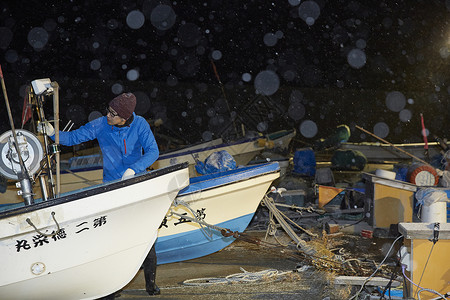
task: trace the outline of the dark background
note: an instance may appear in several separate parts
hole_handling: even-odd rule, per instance
[[[217,0],[211,1],[1,1],[0,6],[0,61],[16,125],[19,129],[25,88],[33,79],[48,78],[60,84],[60,106],[62,126],[70,120],[75,123],[74,129],[92,119],[94,110],[103,113],[108,102],[121,91],[133,91],[138,99],[137,113],[149,119],[162,119],[164,124],[154,131],[191,143],[222,136],[232,138],[235,134],[230,118],[234,118],[236,126],[264,133],[294,128],[298,131],[296,141],[299,147],[331,134],[338,124],[348,124],[352,130],[350,141],[376,141],[353,127],[359,125],[394,143],[422,142],[420,118],[422,112],[430,136],[448,137],[450,75],[448,70],[450,37],[449,1],[323,1],[298,1],[294,0],[266,1]],[[10,130],[5,107],[2,103],[1,132]],[[311,7],[319,7],[321,12],[315,15]],[[358,53],[352,62],[349,53]],[[145,23],[134,23],[140,16]],[[212,65],[216,66],[219,82]]]

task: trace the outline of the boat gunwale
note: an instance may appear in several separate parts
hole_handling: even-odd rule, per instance
[[[185,198],[190,197],[198,193],[207,193],[214,190],[226,188],[229,186],[235,186],[248,181],[252,180],[256,180],[259,178],[264,178],[267,176],[273,175],[280,172],[276,171],[268,172],[261,173],[255,176],[244,178],[223,183],[204,188],[200,188],[194,191],[190,191],[185,194],[178,194],[175,200],[173,205],[176,206],[180,203],[176,202],[178,198]],[[206,201],[202,194],[202,197],[198,198],[181,199],[184,202],[191,204]],[[207,196],[209,197],[215,197],[224,193],[223,193],[212,195]],[[258,185],[263,184],[269,180],[264,180],[266,181],[259,182]],[[239,190],[245,189],[248,187],[240,187]],[[269,181],[273,182],[276,178]],[[252,187],[256,185],[256,184],[249,186]]]
[[[13,204],[22,204],[22,206],[0,211],[0,219],[6,219],[6,218],[54,206],[82,199],[122,188],[146,181],[177,171],[188,168],[188,163],[185,162],[144,173],[138,174],[134,177],[124,180],[117,180],[85,188],[78,190],[65,193],[56,198],[45,200],[47,201],[40,201],[30,205],[26,205],[23,203],[10,203]]]
[[[238,182],[249,180],[254,178],[263,176],[269,174],[276,173],[280,173],[281,170],[278,162],[271,162],[258,165],[252,165],[223,172],[219,172],[192,178],[191,179],[195,180],[199,180],[195,182],[190,182],[188,186],[184,188],[178,193],[177,198],[186,196],[200,192],[205,191],[219,187],[237,183]],[[204,183],[213,182],[209,185],[204,187]],[[245,173],[250,173],[250,176],[244,177]],[[202,177],[206,177],[205,179],[201,180]],[[238,177],[232,179],[230,177]],[[257,171],[262,170],[261,173]],[[218,176],[213,176],[216,174]],[[222,180],[227,179],[229,180]]]

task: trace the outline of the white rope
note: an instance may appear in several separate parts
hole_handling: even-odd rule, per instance
[[[307,254],[313,256],[316,254],[316,251],[297,235],[291,227],[286,221],[283,214],[275,207],[273,199],[266,195],[263,199],[264,204],[269,210],[271,214],[271,219],[273,214],[279,223],[283,228],[288,235],[295,243],[297,248]],[[288,220],[293,222],[290,219]],[[307,232],[309,231],[304,231]]]
[[[282,243],[278,238],[276,235],[277,230],[277,226],[274,220],[273,219],[273,215],[271,211],[269,211],[269,223],[266,231],[265,240],[267,240],[268,235],[271,236],[273,236],[276,241],[282,246],[284,247],[288,247],[289,245],[289,243]]]
[[[311,232],[302,227],[293,221],[282,212],[276,208],[277,205],[272,198],[267,196],[267,193],[263,199],[263,202],[269,210],[277,219],[283,227],[284,228],[286,227],[283,225],[289,225],[283,220],[286,220],[304,232],[313,237],[318,237],[318,235]],[[296,240],[293,237],[294,241]],[[280,219],[282,219],[281,223]]]
[[[193,216],[194,217],[190,217],[186,215],[182,215],[174,212],[171,206],[170,211],[170,215],[175,215],[181,217],[190,221],[198,223],[200,226],[200,230],[204,232],[204,233],[208,238],[212,239],[213,235],[211,229],[215,230],[219,232],[226,229],[207,223],[200,219],[198,217],[194,210],[191,208],[189,204],[183,201],[179,200],[178,199],[175,203],[174,201],[174,206],[176,206],[181,205],[185,207],[190,211]],[[209,229],[209,233],[208,231],[207,229]]]
[[[269,269],[257,272],[249,272],[241,267],[240,269],[243,273],[232,274],[222,278],[213,278],[215,277],[190,279],[183,281],[183,285],[194,286],[206,286],[222,284],[245,283],[252,283],[270,279],[274,280],[281,276],[291,273],[293,271],[281,271],[274,269]]]

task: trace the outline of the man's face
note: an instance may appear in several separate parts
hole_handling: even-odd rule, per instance
[[[107,123],[110,125],[123,125],[126,121],[126,120],[118,116],[117,112],[114,111],[111,107],[107,107]]]

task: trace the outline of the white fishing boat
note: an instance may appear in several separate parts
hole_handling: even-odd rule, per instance
[[[254,157],[264,149],[264,145],[259,145],[257,138],[252,138],[248,139],[244,139],[229,143],[224,143],[208,147],[190,150],[189,148],[182,152],[161,154],[157,161],[151,167],[155,169],[183,162],[188,162],[190,167],[190,172],[191,176],[196,176],[195,164],[199,161],[203,161],[210,155],[215,152],[226,150],[231,155],[232,155],[238,165],[245,165]]]
[[[57,147],[45,147],[45,155],[39,140],[34,134],[25,130],[15,130],[2,75],[1,81],[8,113],[12,130],[0,135],[0,173],[7,178],[18,181],[19,194],[23,197],[23,202],[18,203],[14,197],[9,204],[2,201],[0,208],[0,299],[96,299],[118,291],[133,279],[154,243],[157,236],[157,230],[173,201],[180,190],[189,184],[189,172],[187,164],[180,164],[149,172],[145,172],[124,180],[118,180],[62,194],[54,183],[54,179],[59,183],[59,167],[56,163],[56,175],[53,171],[52,157],[56,154],[56,162],[59,158]],[[42,197],[37,200],[33,189],[33,183],[39,180]],[[40,103],[40,111],[44,112],[42,95],[34,94],[34,99]],[[49,145],[45,135],[44,140],[45,146]],[[50,80],[44,80],[44,84],[50,84]],[[41,87],[32,85],[35,91]],[[40,119],[45,120],[42,112]]]
[[[188,170],[186,165],[177,165],[143,174],[124,181],[118,181],[64,194],[59,197],[45,201],[37,200],[31,205],[17,204],[0,206],[0,299],[95,299],[112,293],[120,289],[133,279],[153,244],[156,238],[158,228],[179,190],[188,185]]]
[[[247,166],[228,171],[190,178],[190,185],[180,191],[170,211],[164,220],[160,227],[155,247],[159,264],[163,264],[187,260],[207,255],[218,251],[230,244],[236,239],[232,236],[221,234],[220,228],[229,229],[228,234],[234,232],[243,232],[250,222],[260,202],[269,188],[272,182],[280,176],[280,168],[278,162],[266,163],[266,164]],[[208,227],[211,224],[214,228]]]

